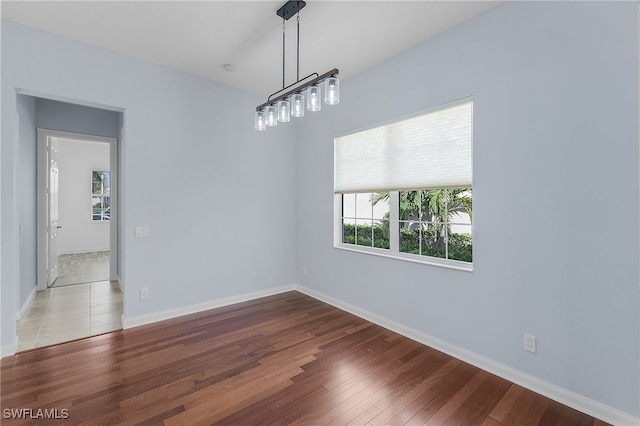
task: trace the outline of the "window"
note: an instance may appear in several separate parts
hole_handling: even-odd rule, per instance
[[[470,270],[472,257],[472,101],[467,99],[418,115],[382,124],[375,127],[340,136],[335,139],[335,246],[389,256]]]
[[[454,189],[418,190],[399,192],[399,252],[468,262],[472,262],[472,239],[471,228],[472,206],[472,188],[458,188]]]
[[[355,193],[353,194],[344,194],[342,200],[342,243],[389,249],[389,202],[378,194],[374,193]]]
[[[110,206],[110,171],[92,171],[92,178],[91,182],[92,194],[92,221],[109,221],[111,213]]]

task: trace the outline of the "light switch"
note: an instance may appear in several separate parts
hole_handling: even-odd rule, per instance
[[[149,237],[149,227],[145,225],[143,226],[135,226],[135,238],[144,238]]]

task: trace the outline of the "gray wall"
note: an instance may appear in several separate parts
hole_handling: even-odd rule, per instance
[[[16,87],[40,97],[70,100],[124,112],[125,129],[120,140],[121,261],[120,276],[124,289],[124,311],[125,321],[245,294],[252,294],[295,283],[295,153],[293,127],[281,126],[265,134],[253,130],[253,107],[263,101],[262,96],[246,92],[9,22],[2,21],[2,144],[0,148],[2,200],[0,215],[2,244],[1,259],[1,346],[8,348],[15,344],[15,315],[20,266],[17,257],[19,215],[15,203],[24,196],[15,186],[14,174],[19,166],[16,155],[19,145],[16,112]],[[149,225],[150,238],[134,239],[134,225]],[[137,294],[142,287],[149,287],[150,299],[141,302]],[[54,127],[47,123],[39,122],[41,126]]]
[[[119,137],[119,112],[112,111],[24,95],[17,95],[17,100],[19,127],[19,163],[17,182],[18,187],[17,196],[19,208],[19,239],[20,243],[19,270],[19,287],[17,303],[18,309],[24,309],[29,296],[37,284],[37,143],[36,128],[40,128],[108,137]]]
[[[637,2],[510,2],[342,83],[341,104],[304,117],[298,128],[297,282],[315,291],[604,404],[637,416],[640,412],[639,278],[638,57]],[[333,249],[333,135],[436,106],[468,96],[474,96],[474,269],[471,273]],[[538,336],[538,353],[533,355],[522,350],[523,332]],[[308,275],[300,273],[306,264]]]
[[[16,189],[19,137],[15,88],[124,109],[125,129],[120,140],[122,259],[120,275],[125,289],[124,320],[298,282],[314,290],[627,413],[639,416],[639,245],[637,6],[636,2],[508,2],[474,20],[342,83],[342,103],[298,122],[259,133],[253,130],[252,108],[262,97],[8,22],[2,22],[2,144],[0,148],[1,316],[1,346],[15,344],[15,303],[20,266],[17,260],[20,193]],[[474,99],[474,272],[468,273],[333,249],[333,135],[471,95]],[[538,336],[538,353],[534,356],[521,350],[523,331]],[[147,239],[133,239],[134,225],[149,225],[151,234]],[[151,299],[138,301],[140,287],[149,287]],[[307,264],[309,275],[294,273]]]
[[[120,112],[107,110],[48,99],[37,98],[37,108],[36,123],[37,127],[52,130],[63,131],[98,136],[118,138],[120,134],[119,118]]]

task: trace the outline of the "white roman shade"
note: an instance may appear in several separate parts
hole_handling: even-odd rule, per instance
[[[472,101],[467,98],[464,102],[450,104],[443,108],[409,118],[403,119],[372,128],[337,137],[334,142],[334,180],[336,193],[387,191],[393,190],[472,187]]]

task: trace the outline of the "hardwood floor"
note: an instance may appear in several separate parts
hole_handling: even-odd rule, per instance
[[[462,425],[605,425],[600,421],[442,353],[297,292],[282,294],[153,324],[26,352],[2,359],[1,370],[2,424],[60,424],[195,425],[218,424],[241,425],[266,424],[325,425]],[[57,415],[68,420],[8,419],[9,410],[32,409],[20,412],[30,417]]]

